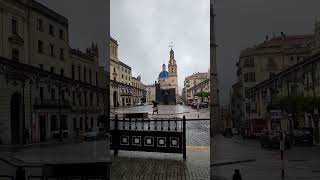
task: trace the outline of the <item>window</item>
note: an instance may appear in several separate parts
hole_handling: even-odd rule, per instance
[[[57,120],[57,116],[56,115],[52,115],[51,118],[51,131],[55,131],[58,130]]]
[[[12,34],[17,34],[17,20],[16,19],[12,19]]]
[[[244,82],[255,82],[255,73],[253,72],[249,72],[251,73],[245,73],[244,76]]]
[[[15,61],[19,61],[19,50],[15,48],[12,48],[12,60]]]
[[[63,76],[64,76],[64,70],[62,68],[60,71],[60,75]]]
[[[81,81],[81,68],[79,64],[78,69],[78,80]]]
[[[93,94],[94,93],[90,92],[90,106],[93,106]]]
[[[75,91],[73,91],[72,96],[72,101],[73,105],[76,105],[75,98]]]
[[[38,51],[39,53],[43,53],[43,42],[40,40],[38,40]]]
[[[75,118],[73,118],[73,129],[76,130],[77,130],[77,119]]]
[[[294,59],[294,57],[291,56],[290,59],[292,62]]]
[[[89,81],[91,85],[92,83],[92,72],[90,68],[89,70]]]
[[[122,73],[122,78],[124,78],[123,74]]]
[[[54,36],[54,26],[50,24],[49,27],[49,34],[53,36]]]
[[[63,89],[61,92],[61,99],[64,100],[65,100],[65,93]]]
[[[56,72],[55,71],[54,67],[50,67],[50,72],[52,73]]]
[[[51,99],[54,100],[55,100],[55,89],[53,87],[51,90]]]
[[[43,64],[39,64],[39,67],[42,71],[43,69]]]
[[[85,121],[85,130],[89,129],[88,128],[88,118],[86,116]]]
[[[78,95],[79,102],[79,106],[82,106],[82,97],[80,96],[82,96],[80,91]]]
[[[59,52],[60,60],[64,60],[64,49],[62,48],[61,47]]]
[[[96,84],[98,87],[98,72],[96,72]]]
[[[59,32],[59,38],[63,40],[64,38],[64,34],[62,29],[60,29]]]
[[[84,75],[83,73],[84,78],[83,78],[86,83],[86,67],[84,67]]]
[[[273,72],[269,72],[269,78],[275,75],[275,73]]]
[[[250,59],[245,59],[243,66],[244,67],[254,67],[255,66],[254,62],[254,58],[248,58]]]
[[[114,66],[114,71],[116,74],[116,68]]]
[[[61,115],[60,118],[60,128],[63,130],[67,130],[68,128],[67,120],[67,116],[65,115]]]
[[[96,100],[97,106],[99,106],[99,102],[100,104],[99,99],[99,94],[96,95],[97,102]]]
[[[43,31],[43,21],[41,19],[37,19],[37,30],[42,31]]]
[[[40,87],[40,100],[43,100],[44,96],[44,93],[43,95],[44,91],[44,88],[42,87]]]
[[[54,46],[55,45],[51,44],[49,46],[49,54],[51,57],[55,57],[54,50]]]
[[[75,78],[74,75],[75,77],[75,72],[74,65],[72,65],[72,80],[76,79]]]
[[[90,125],[92,125],[89,127],[93,128],[93,117],[91,117],[91,121]]]
[[[87,103],[87,92],[85,90],[84,95],[84,104],[86,107]]]
[[[83,119],[84,118],[80,117],[80,130],[83,130]]]

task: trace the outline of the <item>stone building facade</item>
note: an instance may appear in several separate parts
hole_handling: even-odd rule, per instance
[[[107,105],[107,92],[105,88],[105,74],[103,68],[99,66],[98,49],[96,45],[90,46],[85,53],[71,48],[69,46],[68,30],[69,26],[68,19],[50,9],[35,1],[30,0],[18,1],[8,1],[2,0],[0,4],[0,23],[2,27],[0,31],[1,36],[0,51],[0,115],[0,140],[2,144],[22,144],[28,140],[30,142],[38,142],[47,141],[56,138],[60,135],[67,137],[81,137],[86,129],[98,127],[99,125],[98,117],[104,114],[108,108]],[[29,135],[29,139],[26,135],[27,131]]]
[[[156,100],[156,91],[155,84],[151,85],[147,85],[145,86],[146,94],[146,103],[151,104],[152,104],[152,102]]]
[[[146,93],[145,86],[142,82],[141,80],[141,76],[136,77],[138,78],[132,77],[133,97],[132,95],[133,101],[133,105],[136,105],[138,103],[145,103],[146,101]]]
[[[110,82],[111,80],[110,87],[110,103],[111,107],[118,107],[129,106],[133,105],[133,95],[132,76],[132,72],[131,67],[119,60],[118,55],[118,43],[115,39],[111,38],[109,46],[110,50]]]
[[[319,139],[319,116],[315,113],[306,112],[302,115],[300,111],[290,119],[288,114],[282,111],[281,119],[273,120],[268,108],[273,105],[279,103],[280,99],[286,97],[320,97],[320,31],[320,22],[315,22],[315,30],[314,35],[309,47],[310,53],[305,59],[306,60],[297,63],[285,69],[271,77],[261,82],[249,89],[248,94],[249,95],[250,109],[251,113],[255,114],[259,117],[265,120],[268,129],[279,129],[280,125],[285,130],[289,130],[307,127],[315,128],[315,134]]]
[[[194,101],[197,97],[195,97],[195,94],[202,91],[205,92],[210,92],[210,80],[209,73],[202,73],[198,72],[186,77],[184,83],[184,90],[183,88],[184,94],[185,103],[189,103]],[[205,101],[209,101],[207,97]]]
[[[300,62],[306,61],[304,60],[311,54],[310,47],[315,35],[287,35],[281,32],[281,35],[270,38],[267,36],[264,42],[253,47],[241,51],[240,57],[237,63],[237,85],[233,92],[242,96],[233,96],[241,99],[237,100],[242,102],[239,108],[231,110],[234,112],[238,111],[240,112],[236,112],[242,116],[237,119],[241,122],[235,123],[242,127],[248,127],[248,123],[247,120],[250,113],[250,103],[248,97],[248,90],[263,81],[271,77],[287,68]]]

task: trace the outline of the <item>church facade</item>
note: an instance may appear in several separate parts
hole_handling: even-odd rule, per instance
[[[174,97],[175,104],[177,102],[179,95],[178,82],[177,65],[176,61],[174,57],[174,52],[171,47],[170,54],[168,65],[168,71],[165,64],[162,65],[162,70],[159,74],[158,79],[159,88],[162,90],[169,90],[174,89],[175,95],[176,96],[171,96],[169,97]],[[158,97],[161,97],[161,95],[158,95]]]

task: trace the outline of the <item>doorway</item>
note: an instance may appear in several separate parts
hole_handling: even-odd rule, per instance
[[[42,142],[46,141],[46,116],[42,115],[40,115],[39,119],[40,137],[40,141]]]
[[[11,143],[14,144],[23,144],[23,138],[24,138],[23,134],[24,128],[23,113],[22,96],[18,93],[14,93],[11,98],[10,108],[11,114]]]
[[[117,92],[115,90],[113,94],[113,99],[114,107],[117,107],[118,105],[118,103],[117,98],[118,100],[117,96]]]

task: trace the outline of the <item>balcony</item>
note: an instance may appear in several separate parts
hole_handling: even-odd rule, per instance
[[[120,92],[120,96],[132,96],[132,93],[131,92],[127,92],[126,94],[126,92],[122,92],[121,94]]]
[[[47,108],[71,108],[70,102],[67,100],[59,100],[61,101],[54,99],[56,100],[48,99],[35,99],[34,108],[38,109]]]

